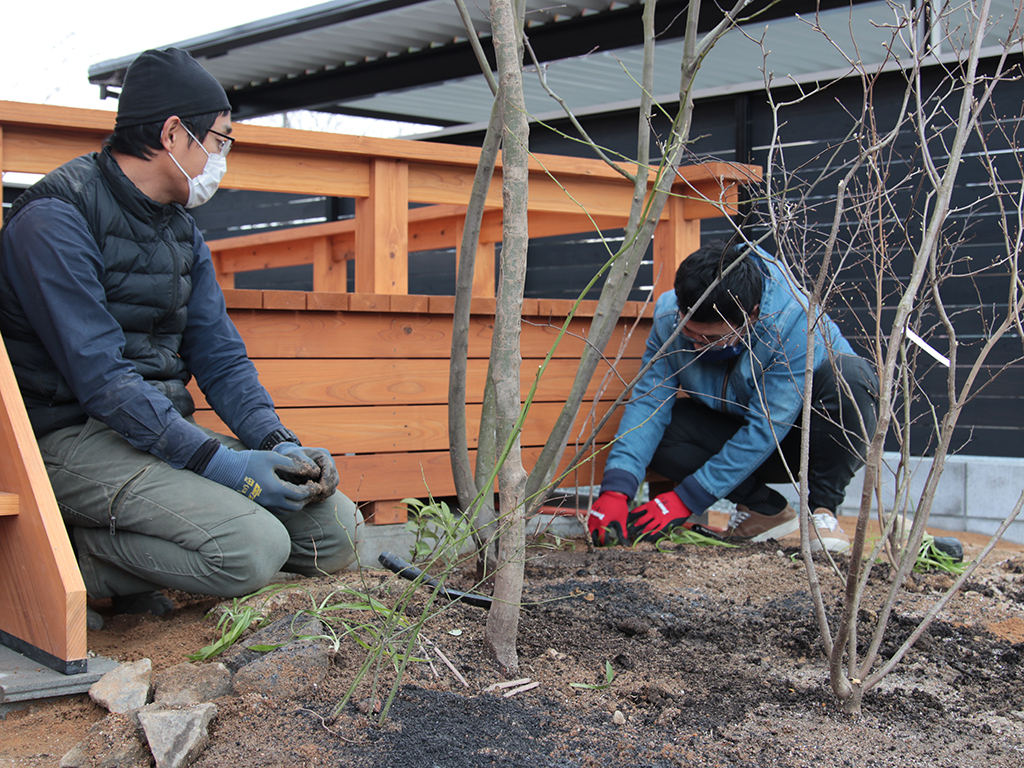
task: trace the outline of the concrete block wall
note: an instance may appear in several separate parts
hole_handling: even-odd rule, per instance
[[[962,531],[990,535],[996,531],[1004,518],[1010,513],[1024,489],[1024,459],[1012,458],[967,456],[952,456],[947,458],[932,507],[929,526],[952,531]],[[932,463],[932,458],[915,458],[911,460],[910,501],[908,507],[911,511],[916,507]],[[883,479],[883,504],[890,508],[894,504],[896,487],[895,476],[899,458],[897,454],[886,454],[887,470]],[[850,484],[841,514],[854,516],[858,513],[864,475],[862,469]],[[1024,511],[1006,531],[1002,539],[1024,545]],[[798,492],[791,486],[774,486],[793,503],[798,499]]]
[[[929,521],[929,526],[951,531],[962,531],[990,535],[995,532],[1006,515],[1012,510],[1024,488],[1024,459],[969,456],[954,456],[947,458]],[[358,549],[360,563],[378,568],[377,557],[382,550],[389,550],[403,558],[408,558],[414,538],[402,525],[366,525]],[[566,537],[585,535],[585,529],[575,518],[539,515],[528,522],[528,534],[543,533]],[[910,499],[909,510],[916,507],[932,462],[930,458],[911,458]],[[895,474],[899,458],[897,454],[886,454],[887,469],[883,482],[883,504],[891,508],[895,499]],[[851,482],[840,515],[858,515],[863,482],[863,469]],[[1002,538],[1010,542],[1024,545],[1024,511],[1010,526]],[[798,501],[798,492],[792,485],[773,486],[795,505]],[[732,506],[724,501],[714,506],[726,510]]]

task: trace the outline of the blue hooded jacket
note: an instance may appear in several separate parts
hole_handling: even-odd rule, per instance
[[[662,354],[658,352],[681,321],[674,290],[663,294],[656,302],[653,323],[642,362],[655,361],[633,389],[606,464],[601,490],[634,495],[672,418],[672,408],[678,395],[687,395],[713,409],[742,419],[744,424],[721,450],[675,489],[689,509],[697,515],[733,490],[767,459],[801,416],[807,349],[807,302],[790,273],[760,248],[751,256],[765,277],[758,319],[748,328],[742,353],[728,360],[705,361],[686,337],[679,333]],[[828,363],[830,354],[855,354],[831,318],[825,317],[815,330],[814,370]]]

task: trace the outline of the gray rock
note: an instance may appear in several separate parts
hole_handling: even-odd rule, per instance
[[[231,672],[223,663],[207,664],[192,664],[187,662],[172,667],[157,674],[154,681],[154,702],[165,707],[173,707],[188,706],[206,702],[231,693]]]
[[[326,629],[319,619],[311,616],[300,617],[296,620],[295,616],[287,616],[276,621],[236,644],[223,654],[223,663],[234,672],[258,659],[267,656],[266,652],[247,650],[252,646],[261,646],[282,645],[295,641],[298,636],[314,636],[326,634]]]
[[[123,714],[144,706],[150,699],[152,667],[149,658],[122,665],[101,677],[89,690],[89,695],[92,700],[112,713]]]
[[[59,763],[59,768],[88,768],[90,761],[89,752],[87,748],[87,742],[83,741],[67,752],[62,758]]]
[[[155,710],[149,709],[139,712],[138,716],[156,764],[156,768],[183,768],[193,762],[206,747],[209,741],[208,726],[217,713],[217,706],[211,703],[205,703],[183,709],[165,710]]]
[[[322,642],[313,640],[300,640],[268,653],[264,657],[241,668],[235,675],[233,689],[236,694],[258,693],[277,699],[285,699],[303,694],[321,683],[326,676],[330,662],[329,655]]]

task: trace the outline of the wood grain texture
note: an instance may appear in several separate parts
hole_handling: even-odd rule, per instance
[[[370,161],[368,196],[356,199],[355,214],[355,290],[366,293],[403,294],[408,293],[408,220],[409,176],[407,163],[383,158]]]
[[[685,214],[688,203],[679,197],[669,197],[664,210],[668,213],[667,218],[660,221],[656,227],[653,242],[653,255],[654,295],[658,296],[673,289],[676,271],[684,258],[700,248],[700,222],[687,219]]]
[[[447,404],[449,363],[443,359],[402,360],[262,359],[254,361],[262,382],[279,408],[312,407],[332,408],[350,406]],[[551,360],[538,382],[534,398],[536,402],[563,402],[575,376],[577,361],[568,359]],[[597,396],[604,401],[613,400],[622,389],[622,381],[631,379],[639,370],[640,360],[632,358],[622,361],[613,372],[609,365],[602,365],[593,377],[586,394],[587,402]],[[466,382],[467,402],[481,404],[487,375],[487,360],[468,360]],[[524,399],[534,383],[542,360],[526,360],[521,373],[521,394]],[[204,410],[210,407],[194,381],[188,385],[198,409]]]
[[[9,492],[4,492],[0,491],[0,516],[11,515],[15,515],[19,514],[20,506],[20,500],[18,494]]]
[[[428,452],[335,456],[341,479],[339,489],[348,497],[360,504],[375,498],[376,493],[387,499],[439,497],[456,495],[449,455],[447,451]],[[607,451],[603,451],[593,455],[559,484],[565,486],[599,484]],[[528,469],[540,456],[540,448],[523,448],[523,462]],[[559,476],[568,471],[571,455],[566,455],[559,466]],[[475,463],[476,451],[470,451],[470,461]]]
[[[286,426],[297,434],[303,444],[325,448],[333,454],[445,450],[449,447],[447,405],[417,405],[413,406],[357,406],[342,408],[278,408],[278,412]],[[560,403],[534,403],[523,427],[522,442],[523,446],[541,446],[551,432],[561,408]],[[195,416],[197,423],[222,433],[229,433],[227,427],[212,410],[196,411]],[[476,446],[481,406],[470,404],[467,408],[467,425],[470,446]],[[598,435],[602,441],[612,440],[618,420],[613,418]],[[573,435],[583,433],[589,422],[583,413],[575,422]],[[602,416],[604,411],[599,406],[598,412]]]
[[[382,139],[238,124],[233,129],[238,141],[221,187],[364,198],[370,195],[371,163],[383,159],[405,163],[410,168],[408,202],[467,204],[479,153],[478,148],[396,139]],[[0,126],[4,126],[2,170],[44,173],[74,157],[98,149],[112,128],[114,116],[111,112],[0,101]],[[630,190],[632,185],[600,160],[537,154],[531,156],[529,169],[536,195],[531,192],[531,210],[580,213],[579,204],[573,203],[566,189],[593,214],[620,216],[629,204],[622,205],[622,190]],[[714,162],[680,168],[674,186],[683,195],[710,185],[755,184],[762,176],[760,168],[734,163]],[[488,207],[501,208],[501,161],[499,157],[488,197]],[[649,179],[654,180],[656,171],[652,168]],[[718,194],[705,194],[712,199],[718,199]]]
[[[406,505],[401,503],[401,500],[381,500],[367,502],[359,506],[364,520],[368,524],[382,525],[403,524],[408,521],[408,509]]]
[[[442,314],[411,314],[386,312],[264,311],[231,309],[229,314],[245,340],[251,358],[292,358],[387,359],[448,358],[451,350],[451,316]],[[524,318],[521,340],[523,358],[544,358],[558,336],[562,319],[536,315],[537,302],[532,302],[535,316]],[[574,318],[554,353],[554,357],[578,359],[586,343],[590,319]],[[485,359],[489,357],[493,324],[492,316],[474,315],[470,319],[469,357]],[[624,357],[642,357],[649,325],[644,324],[625,341]],[[628,334],[623,323],[615,332],[605,351],[610,354],[616,352]]]
[[[5,348],[0,344],[0,444],[4,459],[0,464],[0,490],[16,495],[19,514],[0,516],[0,630],[64,661],[77,661],[86,658],[86,597],[84,585],[33,434]]]

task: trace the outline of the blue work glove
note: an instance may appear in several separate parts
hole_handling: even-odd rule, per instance
[[[628,508],[628,497],[622,493],[607,491],[601,493],[596,501],[592,504],[587,519],[588,531],[595,546],[602,546],[628,543],[626,531]]]
[[[626,530],[630,541],[634,543],[645,540],[653,541],[659,539],[676,527],[683,524],[692,514],[677,493],[670,491],[657,496],[652,500],[635,508],[628,516]]]
[[[312,484],[299,485],[284,478],[300,478],[309,474],[312,463],[303,453],[301,462],[291,449],[299,447],[292,443],[281,443],[271,451],[246,450],[237,452],[220,445],[202,473],[203,476],[238,492],[276,514],[287,514],[300,511],[309,499],[313,491]]]

